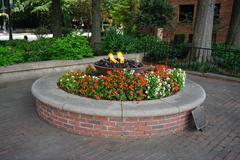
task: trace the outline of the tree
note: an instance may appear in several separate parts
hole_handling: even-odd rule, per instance
[[[15,2],[15,6],[13,10],[14,14],[15,12],[14,18],[21,22],[23,18],[25,21],[30,18],[32,18],[34,14],[37,18],[34,18],[33,20],[29,20],[30,22],[34,20],[34,23],[38,22],[39,26],[43,26],[48,28],[57,27],[56,24],[55,20],[60,21],[61,25],[62,26],[58,25],[61,30],[63,25],[66,29],[67,28],[71,27],[71,17],[72,19],[74,14],[75,15],[79,16],[79,11],[82,17],[82,13],[85,12],[84,8],[89,8],[88,5],[89,1],[90,0],[36,0],[16,0]],[[88,16],[84,15],[85,17],[89,17],[89,13]],[[53,29],[53,32],[57,30]],[[88,9],[88,13],[89,12],[91,11]],[[59,3],[57,4],[52,4],[54,3]],[[54,15],[52,17],[52,14],[56,14]],[[26,17],[27,17],[25,20],[24,18]],[[55,32],[54,35],[56,35]]]
[[[234,0],[232,11],[230,26],[229,28],[227,40],[226,42],[230,45],[231,45],[236,48],[239,49],[240,49],[240,0]]]
[[[71,15],[74,18],[78,20],[82,23],[87,24],[85,25],[89,26],[91,22],[91,7],[92,5],[90,0],[76,0],[74,1],[72,0],[71,4],[70,1],[63,3],[65,4],[64,11]]]
[[[112,8],[110,12],[113,21],[113,25],[114,25],[117,27],[123,27],[124,32],[127,33],[132,33],[136,32],[137,28],[137,19],[139,14],[140,2],[139,0],[120,0],[122,1],[117,1],[114,3]]]
[[[62,27],[63,23],[61,5],[61,0],[52,0],[51,11],[51,27],[53,35],[53,37],[58,37],[62,35]]]
[[[193,40],[193,47],[197,49],[194,49],[191,56],[191,58],[192,58],[198,62],[200,63],[202,62],[206,62],[211,60],[211,50],[201,49],[198,48],[206,48],[211,49],[212,43],[213,22],[214,16],[214,10],[215,0],[198,0],[196,17],[194,29]]]
[[[140,14],[139,18],[140,26],[145,27],[151,28],[153,33],[155,28],[163,28],[169,26],[171,26],[175,13],[175,9],[174,5],[170,4],[168,1],[164,0],[141,0],[140,7]]]
[[[100,7],[101,5],[100,0],[92,0],[92,31],[91,44],[95,52],[95,53],[100,54],[101,52],[100,46],[101,40],[101,11]]]

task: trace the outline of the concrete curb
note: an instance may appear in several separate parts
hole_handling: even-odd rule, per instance
[[[223,75],[212,73],[204,73],[193,71],[186,71],[188,74],[195,75],[203,77],[215,79],[219,79],[223,80],[232,81],[240,83],[240,78],[234,77]]]
[[[18,64],[10,66],[4,67],[0,67],[0,83],[9,82],[9,81],[24,80],[29,79],[38,78],[42,76],[50,74],[57,73],[65,72],[69,70],[75,70],[80,69],[84,70],[85,69],[87,65],[91,64],[103,58],[106,58],[106,56],[97,56],[99,57],[89,58],[85,58],[81,60],[57,60],[47,61],[28,63]],[[142,53],[132,53],[134,54],[129,54],[125,55],[126,58],[131,59],[142,61],[143,55]]]
[[[99,116],[118,117],[149,117],[171,115],[184,112],[189,111],[195,108],[203,103],[206,97],[204,89],[199,85],[191,81],[187,81],[185,87],[178,93],[172,96],[165,98],[157,100],[153,100],[136,102],[126,101],[122,103],[119,101],[97,100],[89,98],[83,97],[78,96],[70,94],[58,88],[57,83],[59,77],[58,73],[53,75],[47,76],[41,78],[34,83],[32,87],[32,93],[37,99],[43,103],[59,109],[76,113],[83,114]]]
[[[10,66],[4,67],[0,67],[0,83],[5,83],[5,82],[22,80],[38,78],[42,76],[57,73],[65,72],[69,70],[75,70],[79,69],[83,70],[85,69],[87,65],[91,64],[103,58],[106,58],[106,56],[97,56],[99,57],[89,58],[85,58],[81,60],[57,60],[47,61],[28,63],[18,64]],[[189,74],[205,77],[209,78],[220,79],[230,81],[239,82],[240,84],[240,78],[222,75],[218,74],[210,73],[204,73],[192,71],[185,71]],[[131,59],[142,61],[144,54],[142,53],[132,53],[134,54],[129,54],[125,55],[126,58]]]

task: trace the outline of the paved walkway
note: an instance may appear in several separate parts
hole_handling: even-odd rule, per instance
[[[38,38],[35,34],[31,33],[13,33],[13,39],[16,40],[23,40],[25,35],[26,36],[28,37],[28,41],[30,41],[37,40]],[[7,32],[6,34],[0,33],[0,41],[5,41],[9,40],[9,35]],[[51,38],[54,36],[51,34],[46,34],[48,35],[44,35],[43,37],[47,38]]]
[[[166,137],[156,138],[149,140],[116,141],[104,139],[88,138],[67,133],[59,129],[54,128],[43,121],[37,116],[35,109],[34,100],[30,92],[30,87],[34,80],[21,81],[5,84],[0,84],[0,160],[76,160],[144,160],[224,160],[240,160],[240,83],[231,82],[219,80],[209,79],[193,76],[188,77],[203,86],[207,93],[207,98],[204,104],[207,114],[209,125],[206,132],[198,132],[194,130],[188,130],[182,134]]]

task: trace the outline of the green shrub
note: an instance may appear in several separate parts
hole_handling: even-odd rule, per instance
[[[226,70],[240,73],[239,71],[240,69],[240,51],[230,46],[223,44],[216,44],[218,45],[213,45],[213,50],[212,55],[214,63],[220,67],[226,69]]]
[[[145,48],[144,48],[146,43],[150,43],[157,40],[155,37],[151,36],[135,37],[130,35],[120,34],[115,31],[111,31],[107,33],[103,43],[103,49],[104,53],[114,52],[115,51],[119,50],[125,53],[132,53],[143,52]]]
[[[68,36],[56,39],[48,50],[49,54],[51,55],[51,59],[67,59],[69,60],[80,59],[84,57],[92,57],[93,55],[93,51],[89,46],[89,44],[86,38],[79,36],[68,35]]]
[[[0,66],[5,66],[14,64],[24,62],[24,58],[22,54],[19,50],[15,50],[9,47],[0,47]]]
[[[52,45],[54,43],[55,39],[52,39],[42,38],[36,41],[29,42],[30,47],[31,47],[30,51],[26,51],[25,54],[26,58],[27,56],[27,61],[38,61],[51,60],[51,56],[49,52],[49,49]]]
[[[4,66],[25,62],[41,61],[48,60],[75,60],[80,59],[84,57],[91,57],[93,56],[93,52],[89,45],[88,41],[83,37],[78,36],[68,35],[69,36],[58,38],[40,38],[39,40],[30,42],[23,40],[17,40],[9,41],[5,42],[3,46],[0,49],[0,66]]]
[[[0,46],[5,46],[6,42],[7,41],[2,41],[4,40],[0,41]]]
[[[14,48],[25,51],[29,51],[30,50],[30,46],[28,41],[24,40],[14,40],[10,41],[6,41],[5,46],[7,46],[13,48]]]

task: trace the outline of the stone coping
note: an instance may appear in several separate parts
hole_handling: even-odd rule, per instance
[[[44,103],[56,108],[67,111],[83,114],[100,116],[117,117],[148,117],[170,115],[179,113],[191,110],[202,104],[205,100],[206,96],[204,89],[199,85],[189,80],[187,80],[184,88],[179,92],[175,95],[157,100],[139,101],[140,102],[132,101],[126,101],[122,102],[120,101],[98,100],[93,99],[70,94],[58,88],[57,83],[60,76],[59,74],[53,74],[41,78],[34,82],[32,86],[32,94],[39,100]]]
[[[77,65],[84,65],[93,63],[103,58],[105,58],[108,56],[95,56],[97,57],[88,58],[84,58],[80,60],[53,60],[47,61],[33,62],[18,64],[8,66],[4,67],[0,67],[0,74],[7,73],[20,72],[32,70],[37,70],[49,68],[53,68],[70,66]],[[136,59],[142,61],[143,55],[143,53],[134,53],[130,54],[127,54],[123,56],[127,58],[130,59]]]

